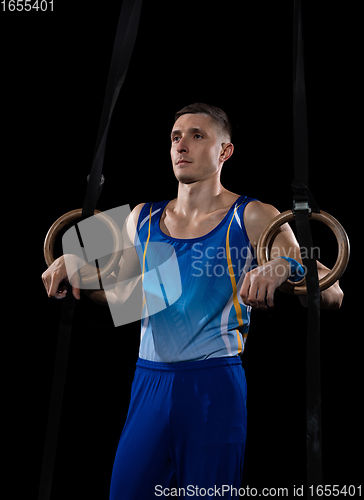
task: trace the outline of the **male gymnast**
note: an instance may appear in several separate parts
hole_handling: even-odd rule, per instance
[[[110,489],[110,500],[149,500],[179,492],[182,497],[199,489],[211,497],[219,494],[225,484],[224,498],[235,498],[241,484],[246,431],[246,381],[240,358],[244,348],[249,326],[251,309],[266,310],[274,306],[274,291],[289,278],[294,281],[301,279],[302,270],[299,246],[288,223],[281,227],[272,244],[271,253],[273,260],[259,267],[254,256],[260,234],[273,217],[280,213],[273,206],[229,191],[222,186],[220,178],[223,165],[233,153],[231,124],[224,111],[214,106],[198,103],[185,107],[176,114],[171,136],[171,156],[174,173],[179,183],[177,197],[169,201],[138,204],[131,213],[125,225],[126,235],[132,243],[138,240],[139,252],[135,249],[120,261],[114,290],[84,291],[97,303],[116,302],[126,300],[118,284],[139,275],[150,243],[166,243],[172,246],[176,254],[180,272],[182,292],[178,300],[163,310],[142,319],[140,348],[128,414],[116,454]],[[61,282],[68,279],[65,261],[73,256],[61,256],[41,275],[49,297],[63,298],[67,292]],[[321,294],[321,308],[336,309],[341,306],[343,294],[337,282]],[[71,281],[74,297],[80,298],[79,274],[75,273]],[[319,279],[327,274],[330,270],[318,262]]]

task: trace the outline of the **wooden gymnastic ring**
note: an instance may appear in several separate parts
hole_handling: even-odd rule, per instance
[[[310,219],[321,221],[329,227],[335,235],[338,245],[338,255],[335,264],[330,272],[326,276],[319,280],[320,291],[327,289],[341,277],[345,270],[349,260],[350,250],[349,239],[344,229],[336,219],[324,211],[317,213],[311,212]],[[270,243],[277,233],[279,228],[285,223],[294,220],[294,215],[291,209],[273,218],[263,231],[259,239],[257,247],[257,257],[258,265],[262,265],[269,261],[269,249]],[[294,283],[287,281],[278,288],[287,293],[298,295],[307,295],[307,288],[305,284],[305,278],[298,283]]]
[[[119,228],[114,220],[104,213],[97,210],[94,211],[95,215],[107,225],[111,232],[113,237],[113,251],[109,260],[105,266],[98,272],[95,267],[95,272],[86,276],[82,276],[82,283],[85,285],[91,285],[99,282],[99,280],[110,275],[115,268],[119,263],[122,251],[122,238]],[[56,220],[50,228],[46,236],[44,244],[44,255],[46,263],[48,267],[54,262],[54,249],[55,241],[58,235],[63,228],[82,219],[82,209],[76,209],[65,214]]]

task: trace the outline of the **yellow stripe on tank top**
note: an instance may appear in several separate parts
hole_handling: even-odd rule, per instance
[[[150,237],[151,223],[152,208],[153,204],[151,204],[149,215],[149,219],[148,234],[147,238],[143,255],[143,259],[142,276],[142,283],[144,279],[145,267],[145,262],[147,249]],[[143,301],[142,309],[143,311],[146,301],[145,295]]]
[[[230,227],[235,216],[236,211],[241,205],[237,206],[234,211],[234,212],[228,227],[226,238],[226,251],[228,266],[229,273],[233,291],[233,302],[239,327],[243,326],[242,311],[238,299],[236,282],[231,259],[229,240]],[[238,354],[242,353],[242,341],[241,343],[240,333],[238,329],[236,329],[237,334],[238,346]]]

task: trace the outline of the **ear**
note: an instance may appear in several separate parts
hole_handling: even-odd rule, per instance
[[[234,147],[232,143],[222,143],[222,148],[220,154],[220,160],[221,162],[225,162],[227,160],[232,156],[234,149]]]

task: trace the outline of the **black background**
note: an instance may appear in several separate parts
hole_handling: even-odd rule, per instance
[[[90,171],[120,6],[119,0],[87,3],[54,0],[54,12],[0,12],[2,57],[3,159],[3,208],[5,237],[4,282],[8,296],[2,322],[10,345],[4,349],[5,388],[10,400],[5,407],[11,423],[12,458],[8,463],[16,472],[16,485],[30,499],[37,495],[61,304],[46,297],[40,277],[45,268],[42,247],[48,228],[61,214],[82,206],[86,176]],[[292,148],[292,7],[290,2],[173,3],[164,1],[144,3],[135,50],[110,128],[104,167],[106,183],[97,208],[102,210],[121,205],[175,198],[177,186],[169,159],[169,137],[175,111],[192,102],[207,102],[224,108],[234,124],[234,156],[225,164],[221,181],[227,189],[271,203],[281,211],[291,208]],[[360,230],[359,161],[356,154],[358,109],[356,13],[350,5],[327,6],[304,2],[304,27],[308,105],[311,188],[321,208],[335,216],[347,230],[354,252],[341,284],[346,296],[341,311],[322,311],[322,401],[324,481],[328,484],[360,484],[360,463],[362,407],[362,382],[360,344],[360,299],[354,240]],[[62,417],[52,499],[107,498],[114,455],[126,415],[139,341],[139,323],[113,329],[107,309],[96,307],[84,296],[76,309]],[[243,361],[248,383],[248,432],[243,485],[257,488],[302,486],[305,482],[305,389],[304,384],[306,313],[295,298],[277,292],[275,310],[266,314],[255,311]],[[337,249],[331,233],[319,224],[314,227],[315,245],[321,247],[321,262],[333,265]]]

